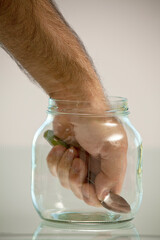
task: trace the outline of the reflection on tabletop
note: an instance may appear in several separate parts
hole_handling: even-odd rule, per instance
[[[58,240],[73,240],[71,239],[78,240],[82,239],[85,240],[117,240],[140,240],[139,234],[138,233],[135,227],[131,222],[127,222],[112,224],[94,224],[90,225],[88,224],[60,223],[43,221],[38,227],[33,236],[32,240],[47,240],[51,239]]]

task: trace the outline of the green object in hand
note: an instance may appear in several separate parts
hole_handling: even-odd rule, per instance
[[[44,132],[44,137],[50,144],[50,145],[54,146],[59,145],[61,145],[67,148],[69,148],[69,145],[62,140],[56,136],[54,134],[52,130],[48,130]]]

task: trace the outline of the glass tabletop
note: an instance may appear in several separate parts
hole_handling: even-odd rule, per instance
[[[136,228],[132,222],[127,222],[112,224],[91,224],[93,225],[87,224],[62,223],[54,222],[42,221],[37,228],[33,234],[14,234],[10,233],[0,234],[0,240],[153,240],[160,239],[160,238],[159,236],[144,235],[139,235],[139,234]]]
[[[34,239],[41,240],[159,240],[160,238],[160,237],[156,236],[144,236],[146,235],[138,236],[133,235],[123,236],[124,235],[116,236],[110,236],[104,235],[90,234],[78,236],[74,234],[57,234],[55,235],[42,235],[37,238],[35,238],[31,235],[2,235],[0,236],[0,240],[36,240]]]

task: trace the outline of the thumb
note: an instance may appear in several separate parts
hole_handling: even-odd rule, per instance
[[[101,201],[103,201],[108,194],[109,194],[111,190],[115,185],[115,183],[109,179],[102,171],[98,173],[95,179],[95,187],[97,198]]]
[[[97,196],[101,203],[103,207],[104,207],[112,211],[122,213],[127,213],[131,211],[131,208],[127,201],[122,197],[121,196],[116,194],[116,182],[109,180],[106,175],[102,172],[101,172],[96,176],[95,183],[95,187]]]

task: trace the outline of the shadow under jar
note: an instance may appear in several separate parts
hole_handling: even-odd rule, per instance
[[[32,150],[32,184],[31,188],[33,204],[42,219],[67,222],[82,222],[95,223],[106,222],[111,223],[125,221],[133,219],[140,206],[142,198],[142,143],[140,135],[131,123],[128,117],[129,113],[126,98],[116,97],[109,97],[110,109],[102,113],[92,112],[90,109],[90,103],[81,101],[68,101],[49,99],[48,114],[46,120],[38,130],[34,136]]]

